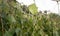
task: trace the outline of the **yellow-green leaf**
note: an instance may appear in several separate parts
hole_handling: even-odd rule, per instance
[[[37,9],[36,5],[34,4],[30,4],[32,5],[28,6],[29,10],[32,14],[36,14],[38,12]]]

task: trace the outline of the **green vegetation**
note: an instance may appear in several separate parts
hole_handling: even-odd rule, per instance
[[[46,10],[45,13],[43,13],[37,12],[37,8],[36,8],[35,4],[33,4],[28,7],[24,5],[19,4],[19,3],[14,0],[3,0],[5,1],[1,0],[0,1],[0,36],[60,36],[60,16],[56,14],[53,13],[47,14]],[[33,10],[33,8],[34,8],[34,9]]]

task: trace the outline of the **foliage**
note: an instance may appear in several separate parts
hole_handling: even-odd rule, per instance
[[[28,7],[24,6],[26,5],[21,5],[17,2],[14,0],[12,4],[9,4],[10,2],[8,4],[7,0],[3,2],[3,4],[1,2],[3,0],[0,0],[0,3],[0,4],[5,5],[2,7],[0,7],[1,8],[0,11],[1,9],[0,14],[0,36],[60,36],[60,16],[56,14],[50,13],[51,14],[46,14],[37,12],[37,9],[35,4],[33,4]],[[14,1],[15,1],[15,2],[14,3]],[[14,4],[14,5],[13,6],[13,4]],[[45,12],[46,12],[46,11],[45,10]]]

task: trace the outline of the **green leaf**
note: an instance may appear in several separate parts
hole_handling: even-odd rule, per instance
[[[28,8],[29,8],[29,10],[32,14],[36,14],[38,12],[37,9],[36,5],[35,4],[31,4]]]
[[[13,36],[13,35],[15,31],[15,29],[11,29],[13,30],[6,31],[4,35],[5,36]]]
[[[8,15],[8,17],[7,18],[10,23],[15,23],[16,21],[13,15]]]
[[[15,31],[17,34],[20,30],[20,28],[16,28]]]

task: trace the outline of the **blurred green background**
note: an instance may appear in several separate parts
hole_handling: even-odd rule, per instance
[[[43,14],[42,11],[38,12],[37,9],[36,5],[35,4],[35,3],[32,4],[27,7],[26,5],[22,5],[15,0],[0,0],[0,36],[60,36],[60,16],[58,14],[52,13],[47,14],[47,13],[46,9]]]

